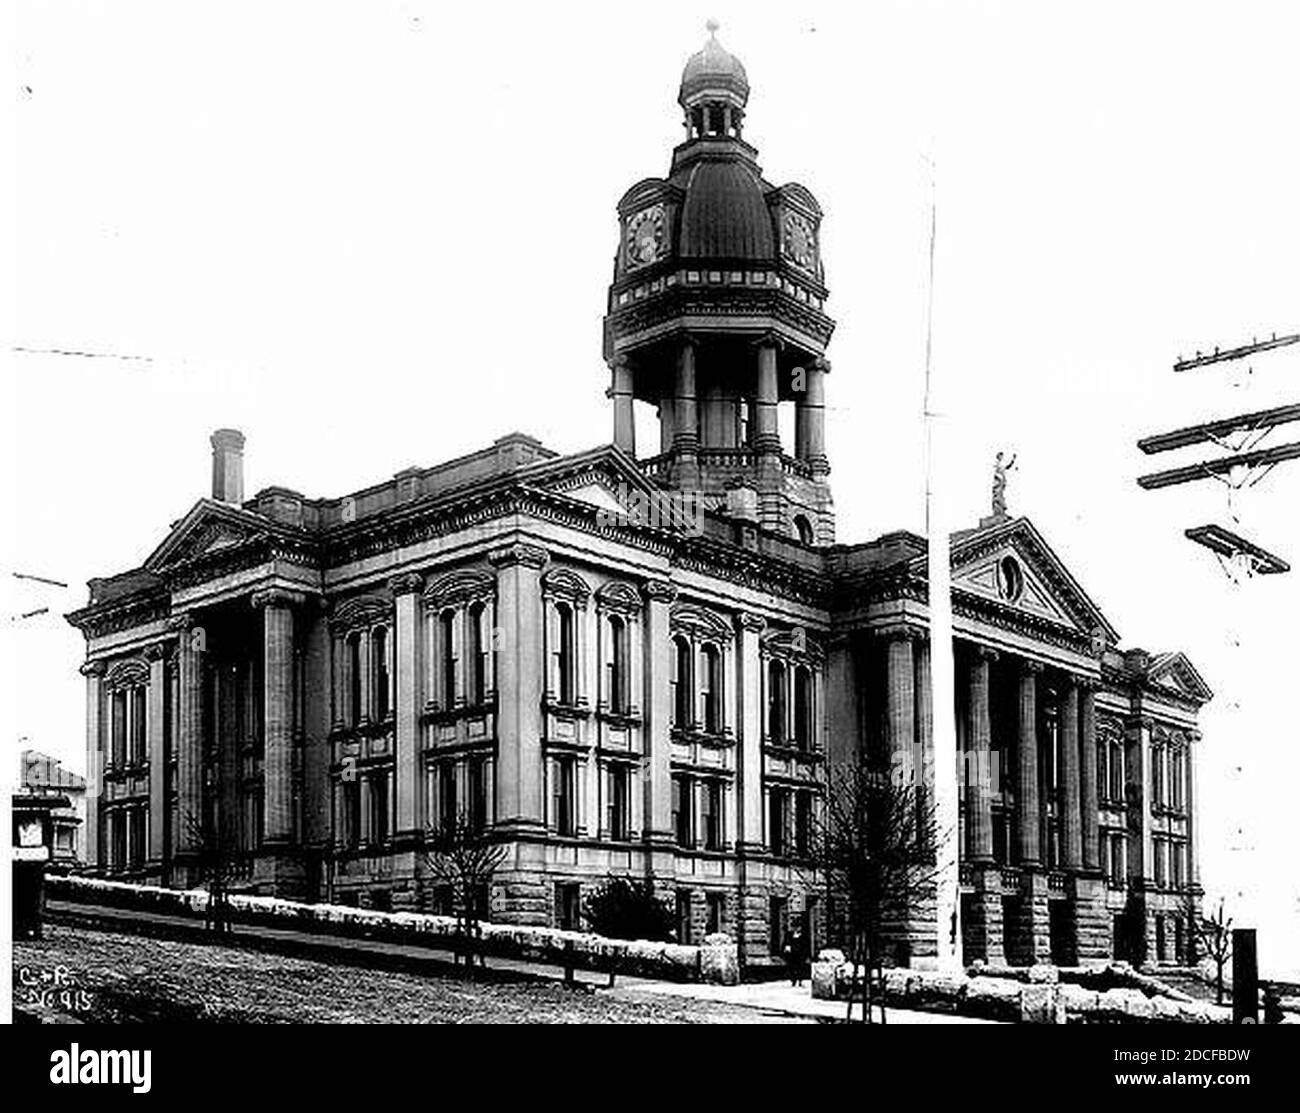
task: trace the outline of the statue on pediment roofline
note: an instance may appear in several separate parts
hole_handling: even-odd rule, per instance
[[[1004,463],[1004,452],[998,452],[995,459],[994,474],[992,489],[992,513],[994,517],[1007,517],[1006,489],[1008,473],[1014,469],[1017,458],[1015,454],[1011,455],[1010,460]]]

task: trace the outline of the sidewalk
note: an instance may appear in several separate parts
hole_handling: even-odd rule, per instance
[[[677,983],[620,976],[614,994],[633,996],[647,994],[677,996],[717,1002],[767,1013],[829,1021],[843,1022],[846,1012],[846,1002],[814,999],[808,982],[801,987],[792,987],[787,980],[727,986],[691,983]],[[889,1007],[887,1011],[888,1024],[990,1024],[996,1021],[956,1015],[926,1012]],[[859,1006],[854,1006],[855,1023],[861,1014]],[[878,1023],[879,1015],[877,1011],[874,1016]]]

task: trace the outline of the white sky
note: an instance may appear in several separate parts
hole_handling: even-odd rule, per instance
[[[520,428],[567,452],[611,440],[599,327],[617,239],[614,204],[633,181],[664,173],[681,129],[675,98],[681,67],[715,14],[753,85],[746,130],[770,181],[803,181],[824,205],[824,256],[835,318],[828,431],[841,541],[861,541],[896,527],[923,530],[921,400],[929,182],[926,154],[937,162],[938,242],[934,328],[939,404],[959,466],[950,501],[965,522],[986,513],[993,453],[1016,450],[1011,509],[1030,515],[1131,646],[1185,649],[1216,692],[1200,754],[1204,882],[1236,899],[1238,923],[1258,923],[1264,969],[1300,971],[1295,657],[1300,576],[1258,580],[1233,593],[1211,557],[1181,538],[1184,527],[1225,518],[1223,490],[1213,482],[1145,494],[1133,477],[1159,465],[1133,448],[1139,435],[1300,398],[1300,348],[1254,361],[1250,377],[1224,368],[1174,375],[1176,356],[1300,327],[1300,164],[1296,143],[1298,10],[1285,4],[1062,3],[548,4],[58,2],[23,0],[6,13],[11,313],[4,315],[5,616],[48,603],[59,614],[85,601],[84,580],[137,565],[209,484],[209,431],[230,424],[247,433],[247,493],[278,483],[317,497],[357,489],[413,464],[432,464]],[[4,625],[12,656],[5,683],[5,737],[37,747],[83,764],[80,635],[50,616]],[[1243,504],[1245,532],[1300,566],[1300,463],[1276,470]],[[147,357],[129,361],[14,354],[13,346]],[[13,569],[71,582],[66,594],[20,585]]]

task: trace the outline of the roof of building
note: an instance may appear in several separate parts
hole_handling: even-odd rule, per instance
[[[707,24],[710,35],[703,48],[689,58],[683,70],[678,102],[685,104],[694,95],[705,90],[722,87],[734,92],[742,102],[747,98],[749,89],[746,71],[740,60],[724,48],[715,37],[719,26],[714,20]]]
[[[690,168],[685,189],[678,243],[678,255],[687,258],[708,258],[771,262],[776,256],[772,218],[764,194],[764,186],[754,166],[745,160],[720,158],[698,161]]]

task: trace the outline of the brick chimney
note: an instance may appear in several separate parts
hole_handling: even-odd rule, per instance
[[[240,431],[233,429],[218,429],[211,435],[212,455],[212,499],[228,503],[238,506],[243,504],[243,450],[246,439]]]

